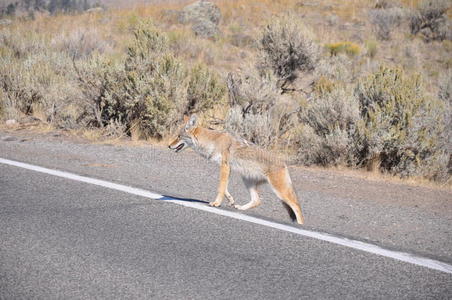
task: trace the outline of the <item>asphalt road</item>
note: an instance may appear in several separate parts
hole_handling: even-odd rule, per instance
[[[250,223],[161,201],[153,200],[15,167],[0,164],[0,299],[112,298],[203,299],[209,298],[230,299],[302,299],[382,298],[387,299],[450,299],[452,295],[452,275],[388,258]],[[45,148],[36,144],[28,145],[15,141],[15,146],[0,144],[0,157],[18,159],[40,165],[68,170],[80,174],[141,187],[142,168],[149,169],[152,178],[144,178],[149,182],[147,188],[160,193],[183,196],[187,189],[198,190],[198,200],[209,200],[212,188],[200,183],[195,187],[192,183],[193,178],[182,170],[193,167],[193,161],[180,160],[178,170],[160,169],[156,172],[166,179],[170,174],[175,181],[163,180],[153,174],[156,165],[171,163],[159,154],[141,157],[135,151],[132,157],[115,147],[93,146],[110,154],[93,150],[92,146],[68,144],[64,143]],[[280,205],[269,205],[272,219],[284,222],[287,217]],[[438,241],[437,257],[450,259],[447,241]],[[35,149],[35,155],[20,157],[21,150],[9,151],[13,149]],[[131,157],[149,162],[147,166],[135,165]],[[114,164],[125,166],[129,173],[115,171]],[[412,247],[413,252],[422,252],[422,248]],[[91,169],[103,169],[98,173],[91,173]],[[402,249],[412,246],[409,240]],[[204,168],[201,162],[196,162],[198,168]],[[438,237],[448,238],[447,232]]]

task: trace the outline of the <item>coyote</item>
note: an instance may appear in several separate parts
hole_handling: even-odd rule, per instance
[[[215,207],[220,206],[225,196],[230,205],[240,210],[246,210],[250,208],[257,207],[261,202],[256,188],[263,183],[268,182],[289,213],[292,220],[302,225],[304,221],[301,208],[297,199],[286,164],[281,160],[276,158],[254,145],[244,140],[237,139],[227,133],[208,129],[197,126],[197,116],[193,114],[190,118],[184,117],[185,124],[181,128],[177,137],[174,141],[169,144],[169,148],[173,150],[177,153],[190,146],[195,152],[212,161],[217,162],[220,166],[220,180],[216,200],[208,204]],[[251,201],[244,205],[235,205],[234,200],[228,190],[228,181],[231,169],[239,172],[245,185],[250,193]]]

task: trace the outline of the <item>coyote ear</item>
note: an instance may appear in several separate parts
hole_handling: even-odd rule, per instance
[[[186,124],[185,129],[186,130],[188,130],[196,126],[197,121],[197,117],[194,113],[190,118]]]

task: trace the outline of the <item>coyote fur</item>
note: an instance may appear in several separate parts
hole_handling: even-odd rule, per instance
[[[246,210],[250,208],[256,207],[261,204],[257,189],[259,185],[268,182],[289,213],[290,217],[299,224],[303,224],[304,220],[301,208],[296,196],[286,164],[281,160],[276,158],[267,152],[244,140],[238,139],[227,133],[204,128],[197,126],[197,120],[196,115],[192,115],[189,119],[185,117],[185,123],[181,128],[177,137],[174,141],[169,144],[169,148],[178,153],[187,147],[191,147],[195,152],[212,161],[217,162],[220,166],[220,180],[218,188],[218,192],[215,200],[208,204],[215,207],[221,206],[224,197],[226,197],[230,205],[240,210]],[[228,182],[231,169],[236,171],[241,174],[242,179],[250,194],[251,201],[244,205],[235,205],[234,200],[228,190]]]

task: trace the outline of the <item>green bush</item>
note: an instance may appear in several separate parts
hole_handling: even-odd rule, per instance
[[[442,135],[444,128],[444,106],[442,102],[427,95],[422,86],[420,75],[407,75],[401,69],[381,67],[379,71],[361,80],[357,86],[355,93],[359,100],[361,119],[358,123],[355,138],[355,143],[358,150],[358,160],[364,164],[377,160],[382,170],[405,176],[417,175],[432,178],[444,178],[445,174],[446,155]]]

